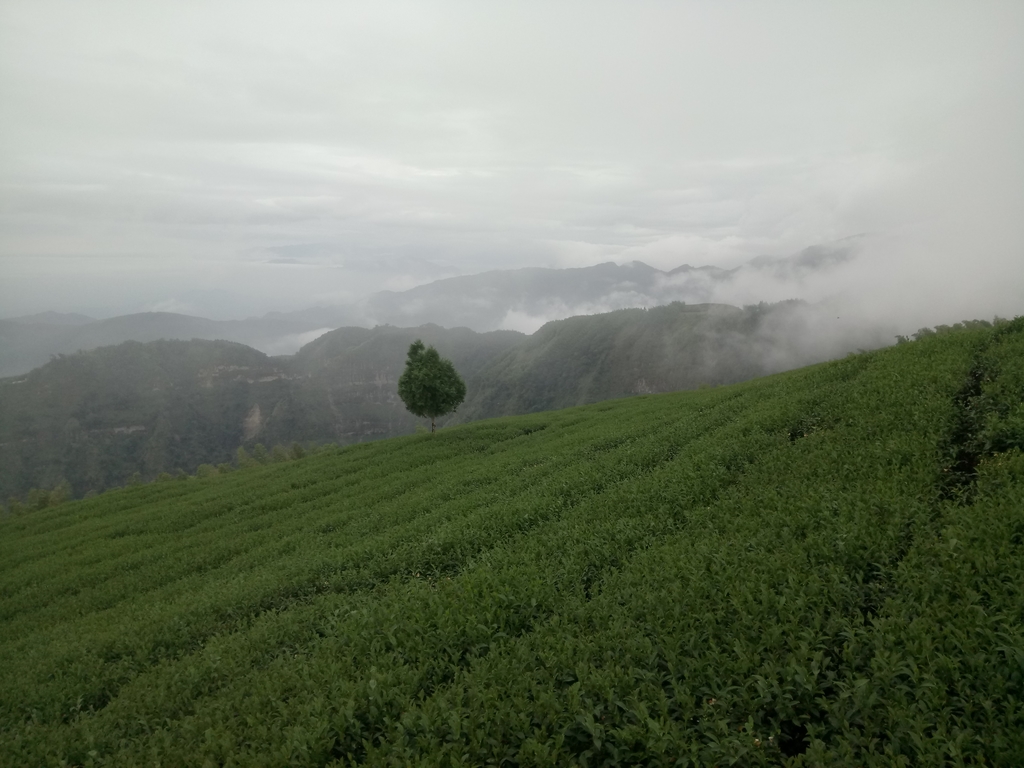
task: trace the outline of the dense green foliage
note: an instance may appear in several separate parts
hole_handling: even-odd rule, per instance
[[[260,352],[236,343],[160,341],[147,344],[132,342],[87,353],[62,357],[20,379],[0,381],[0,490],[5,496],[25,494],[32,487],[49,489],[67,482],[76,496],[129,482],[135,473],[150,481],[162,472],[193,471],[199,464],[227,462],[245,437],[244,422],[255,406],[267,407],[286,399],[290,374]]]
[[[549,323],[501,355],[473,383],[473,394],[462,412],[464,420],[571,407],[629,395],[659,393],[737,382],[841,356],[859,347],[878,348],[893,338],[870,333],[854,338],[824,324],[825,313],[802,302],[792,301],[739,308],[714,304],[686,305],[678,303],[647,309],[625,309],[598,315],[574,317]]]
[[[406,367],[398,382],[398,395],[412,414],[431,419],[431,432],[435,432],[435,419],[453,412],[465,399],[466,387],[451,361],[441,357],[434,347],[426,347],[418,338],[408,349]]]
[[[740,385],[647,397],[455,427],[436,435],[399,438],[209,477],[129,488],[0,521],[0,758],[4,765],[795,765],[1022,765],[1024,754],[1024,320],[997,328],[956,331]]]
[[[446,330],[432,325],[421,329],[345,328],[324,335],[292,357],[270,357],[237,343],[197,340],[123,344],[59,358],[21,378],[0,380],[0,502],[16,495],[23,503],[31,488],[50,490],[68,482],[74,497],[130,482],[136,472],[146,482],[163,473],[194,472],[199,465],[231,462],[241,444],[250,452],[257,442],[267,446],[332,442],[344,444],[413,432],[418,420],[406,411],[395,390],[409,343],[419,334],[470,376],[523,335],[512,332],[477,334],[465,329]]]
[[[873,348],[892,340],[870,334],[846,336],[829,326],[818,311],[796,301],[740,309],[718,305],[673,305],[647,310],[635,309],[552,322],[530,337],[509,330],[478,334],[466,328],[339,328],[308,344],[292,357],[270,357],[237,344],[198,340],[127,344],[59,358],[21,378],[0,380],[0,502],[17,495],[23,503],[32,487],[49,491],[67,482],[74,497],[126,483],[137,473],[146,482],[163,473],[194,472],[199,465],[229,462],[239,447],[324,443],[348,444],[412,433],[420,422],[406,410],[396,389],[410,343],[418,337],[452,361],[469,390],[468,401],[441,424],[566,407],[619,397],[734,382],[836,357],[860,347]]]

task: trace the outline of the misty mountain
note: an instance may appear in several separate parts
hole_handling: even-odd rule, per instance
[[[589,314],[620,306],[640,306],[653,302],[652,295],[658,292],[658,281],[667,274],[640,262],[618,266],[610,262],[590,267],[563,269],[528,268],[513,270],[501,270],[440,280],[402,292],[381,292],[371,297],[364,306],[367,316],[378,322],[400,325],[415,325],[429,321],[448,327],[465,326],[480,331],[511,327],[533,319],[550,315]]]
[[[625,396],[735,382],[886,343],[893,337],[883,332],[843,331],[829,327],[830,308],[794,302],[739,308],[721,305],[671,305],[644,310],[634,309],[551,322],[530,337],[514,331],[476,332],[466,328],[345,327],[324,334],[290,357],[272,357],[238,343],[208,340],[132,342],[59,357],[23,377],[0,380],[0,499],[68,481],[77,495],[126,482],[136,472],[148,480],[165,471],[194,471],[199,464],[231,461],[238,446],[323,443],[350,444],[413,432],[420,421],[407,412],[396,392],[409,344],[418,337],[452,360],[467,384],[468,401],[441,424],[569,406]]]
[[[440,280],[402,292],[381,292],[371,297],[361,309],[371,325],[378,322],[411,327],[428,321],[447,327],[465,326],[480,331],[507,328],[532,332],[549,320],[607,312],[618,309],[664,305],[672,302],[701,303],[715,301],[717,295],[738,280],[767,279],[794,283],[794,297],[797,293],[796,283],[812,273],[823,273],[856,257],[862,238],[854,236],[834,243],[812,246],[790,257],[758,257],[732,270],[684,265],[666,272],[637,261],[622,266],[611,262],[586,268],[501,270]]]
[[[93,322],[95,318],[76,313],[62,313],[51,311],[47,311],[31,315],[9,318],[8,322],[26,325],[71,326],[78,326]]]
[[[814,306],[797,301],[740,308],[715,304],[685,305],[679,303],[648,309],[630,309],[551,322],[493,361],[478,377],[459,416],[459,421],[569,407],[625,396],[666,392],[738,382],[836,357],[859,348],[877,348],[892,341],[891,329],[867,329],[840,325],[828,305]]]
[[[53,356],[118,344],[128,341],[147,342],[162,339],[181,339],[225,340],[245,344],[271,354],[293,353],[303,344],[340,324],[346,316],[342,310],[317,309],[286,316],[273,313],[263,317],[229,321],[218,321],[167,312],[148,312],[100,320],[85,318],[83,322],[53,322],[45,319],[58,313],[52,313],[0,321],[0,376],[17,376],[45,363]]]
[[[624,308],[661,306],[678,300],[689,304],[715,302],[735,284],[768,280],[793,286],[792,296],[799,295],[799,282],[812,274],[822,274],[856,257],[860,238],[849,238],[835,243],[814,246],[790,257],[759,257],[732,270],[684,265],[665,272],[639,262],[621,265],[609,263],[583,268],[502,270],[440,280],[400,292],[380,292],[349,306],[314,307],[294,312],[276,312],[241,320],[219,321],[167,312],[142,313],[101,320],[52,312],[0,321],[0,376],[18,376],[48,361],[50,357],[133,340],[144,342],[160,339],[197,339],[237,341],[270,354],[293,354],[304,344],[331,329],[346,326],[373,327],[380,324],[411,328],[430,323],[449,328],[466,327],[481,333],[506,328],[531,333],[550,320],[602,313]]]
[[[766,281],[792,285],[794,297],[799,291],[800,282],[813,275],[823,275],[857,258],[865,236],[853,236],[831,243],[812,246],[790,256],[759,256],[733,269],[685,264],[665,272],[638,261],[620,265],[610,262],[589,267],[560,269],[538,268],[500,270],[439,280],[401,292],[382,291],[350,309],[351,314],[363,317],[362,325],[387,324],[413,326],[429,322],[448,327],[465,326],[477,331],[506,329],[534,331],[549,320],[608,312],[618,309],[660,306],[674,302],[710,303],[736,283]]]

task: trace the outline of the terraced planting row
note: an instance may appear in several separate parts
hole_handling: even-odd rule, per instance
[[[477,423],[428,435],[384,441],[214,477],[125,489],[0,522],[0,754],[8,765],[913,765],[1017,765],[1024,761],[1024,456],[1024,322],[953,332],[746,384]]]

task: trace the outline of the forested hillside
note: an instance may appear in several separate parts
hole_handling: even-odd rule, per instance
[[[840,356],[859,348],[873,349],[891,343],[894,337],[881,331],[836,327],[834,315],[824,308],[793,301],[739,308],[715,304],[686,305],[679,303],[647,309],[629,309],[550,322],[499,357],[481,373],[458,420],[525,413],[574,406],[636,394],[651,394],[738,382]]]
[[[672,305],[587,316],[549,323],[530,337],[510,330],[479,334],[465,328],[417,327],[341,328],[321,336],[290,357],[269,357],[236,344],[201,340],[127,344],[61,357],[21,378],[0,379],[0,499],[25,498],[31,489],[61,488],[75,497],[138,479],[148,481],[163,473],[194,472],[199,465],[234,461],[237,449],[328,443],[348,444],[412,433],[418,424],[398,397],[397,386],[409,344],[418,337],[452,360],[468,386],[467,402],[443,423],[540,411],[627,396],[736,382],[892,342],[892,336],[873,331],[838,330],[829,309],[793,302],[738,308],[721,305]]]
[[[447,330],[429,325],[418,329],[347,328],[328,333],[293,357],[270,357],[244,345],[221,341],[160,341],[143,344],[134,342],[61,357],[21,378],[0,380],[0,498],[25,495],[32,488],[51,489],[66,483],[74,497],[130,481],[137,472],[140,480],[152,480],[161,473],[194,472],[199,465],[233,462],[239,447],[306,445],[331,442],[344,444],[414,432],[416,421],[405,409],[394,389],[409,345],[417,336],[435,345],[471,375],[480,365],[523,337],[515,332],[476,334],[466,329]]]
[[[1024,318],[992,328],[974,326],[747,383],[461,425],[440,432],[330,450],[292,462],[121,490],[0,521],[0,761],[5,765],[723,765],[766,766],[1021,765],[1024,753]]]

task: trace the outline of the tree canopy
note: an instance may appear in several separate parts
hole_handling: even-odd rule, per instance
[[[434,347],[426,347],[418,338],[409,348],[405,369],[398,382],[398,393],[409,411],[415,415],[431,419],[431,432],[435,431],[435,418],[454,411],[465,399],[466,387],[451,361],[441,357]]]

